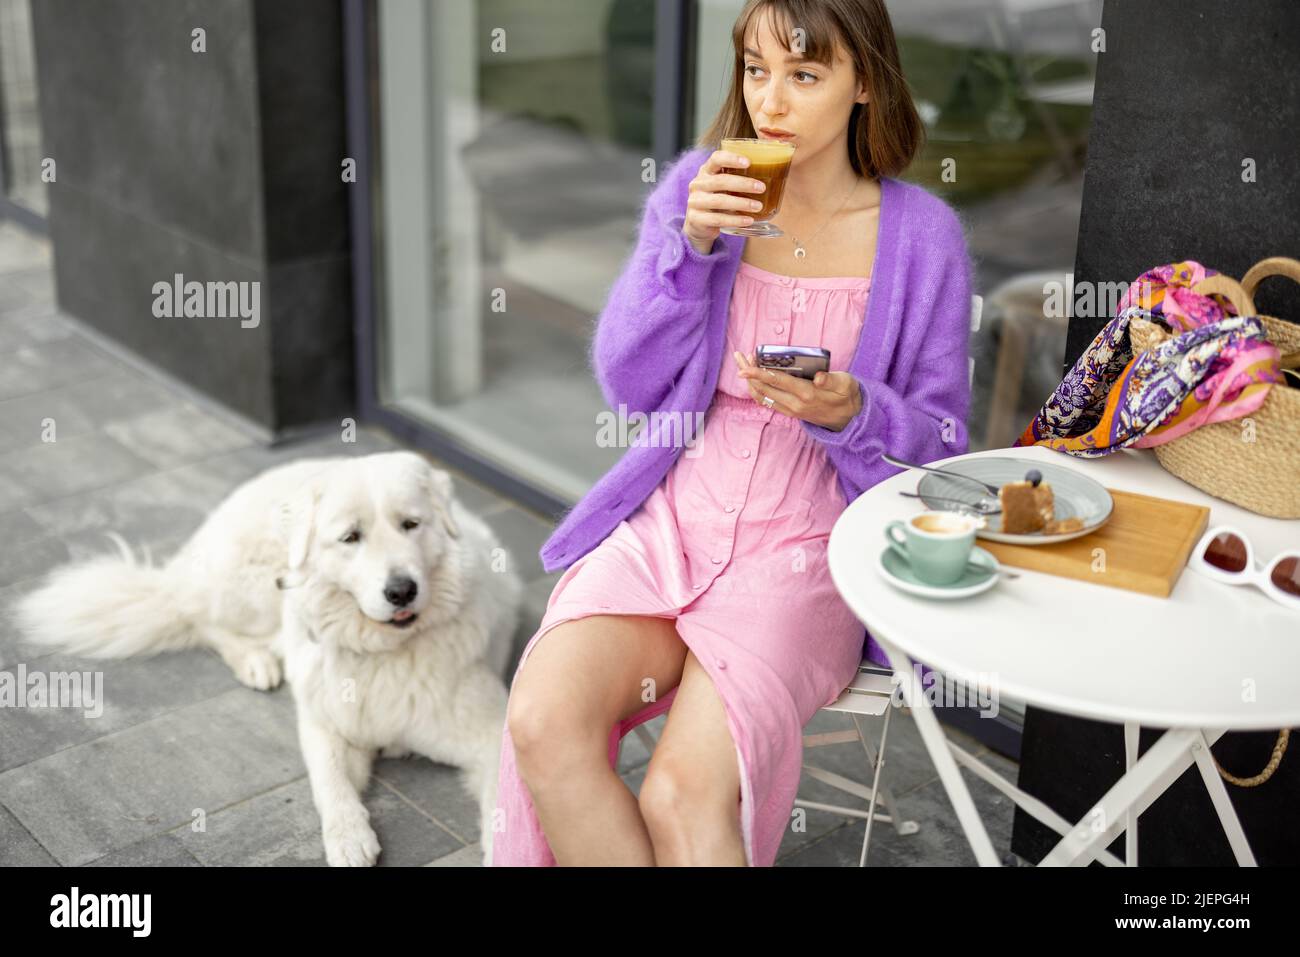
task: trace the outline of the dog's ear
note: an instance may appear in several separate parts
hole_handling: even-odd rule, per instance
[[[452,514],[454,495],[453,481],[450,473],[436,467],[425,457],[413,451],[406,450],[396,454],[414,470],[417,482],[435,510],[447,535],[452,538],[460,538],[461,531]]]
[[[281,587],[288,587],[296,583],[310,548],[314,532],[316,508],[320,493],[320,484],[316,477],[312,477],[279,504],[277,525],[286,548],[286,563],[292,580]]]
[[[444,470],[438,469],[429,465],[429,479],[432,484],[431,499],[435,508],[439,513],[443,526],[450,538],[459,538],[461,534],[460,528],[452,516],[452,505],[454,497],[453,481],[450,474]]]

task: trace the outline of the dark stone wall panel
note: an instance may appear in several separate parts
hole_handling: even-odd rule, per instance
[[[96,195],[141,219],[184,234],[226,252],[259,260],[263,255],[262,187],[257,135],[257,92],[250,2],[242,0],[215,3],[198,0],[43,0],[33,5],[41,110],[47,153],[57,161],[58,182]],[[191,53],[191,31],[198,26],[206,30],[207,53]],[[57,185],[50,188],[51,220],[57,219],[63,195]]]
[[[51,241],[57,253],[56,288],[60,309],[84,321],[179,378],[260,423],[270,426],[275,405],[271,391],[271,308],[266,282],[260,288],[260,321],[256,328],[243,328],[238,318],[160,318],[153,316],[154,283],[173,283],[174,273],[181,273],[185,281],[260,282],[265,277],[255,263],[230,257],[207,246],[128,215],[94,195],[68,190],[56,216],[51,217]]]
[[[1247,6],[1211,0],[1144,0],[1140,4],[1105,3],[1103,18],[1107,48],[1099,57],[1075,270],[1075,282],[1131,282],[1148,268],[1191,258],[1237,278],[1260,259],[1275,255],[1300,256],[1300,42],[1300,5],[1291,0],[1257,0]],[[1271,279],[1261,287],[1257,304],[1262,312],[1300,322],[1300,285]],[[1112,316],[1074,317],[1068,332],[1065,365],[1068,369]],[[1256,183],[1242,182],[1245,158],[1256,161]]]

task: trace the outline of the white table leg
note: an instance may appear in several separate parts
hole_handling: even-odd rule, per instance
[[[1209,739],[1203,731],[1192,752],[1208,792],[1214,805],[1239,866],[1258,866],[1223,781],[1212,759],[1210,745],[1225,732],[1218,730],[1209,732]]]
[[[912,669],[912,663],[907,655],[884,640],[878,634],[874,636],[887,655],[907,704],[911,707],[915,722],[978,862],[982,866],[1001,866],[998,857],[955,761],[948,747],[948,742]]]
[[[1125,866],[1134,867],[1138,866],[1138,843],[1137,826],[1138,814],[1130,809],[1126,814],[1126,824]],[[1125,768],[1126,774],[1131,771],[1138,755],[1140,725],[1127,721],[1124,726],[1125,750]]]
[[[1169,729],[1104,796],[1070,833],[1066,834],[1051,852],[1040,862],[1040,866],[1086,865],[1092,858],[1096,849],[1104,848],[1126,828],[1127,814],[1130,808],[1139,815],[1193,763],[1192,746],[1203,739],[1198,729]]]

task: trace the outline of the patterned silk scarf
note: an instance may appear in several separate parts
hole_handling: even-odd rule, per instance
[[[1279,352],[1267,339],[1259,318],[1240,316],[1222,294],[1197,294],[1192,287],[1202,279],[1217,274],[1193,260],[1150,269],[1131,284],[1117,306],[1117,316],[1101,330],[1013,446],[1042,445],[1079,457],[1098,457],[1129,446],[1144,448],[1171,441],[1200,426],[1248,415],[1262,405],[1272,384],[1280,380]],[[1132,319],[1146,319],[1168,327],[1175,335],[1155,347],[1134,357],[1128,326]]]

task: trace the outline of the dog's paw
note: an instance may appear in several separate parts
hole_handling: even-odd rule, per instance
[[[343,817],[325,824],[322,831],[327,863],[332,867],[348,866],[355,867],[373,866],[379,857],[381,849],[377,837],[368,822],[368,817],[359,814]]]
[[[280,661],[271,650],[263,648],[251,648],[242,651],[236,659],[227,659],[237,679],[243,684],[256,690],[270,690],[279,686],[282,680],[282,670]]]

